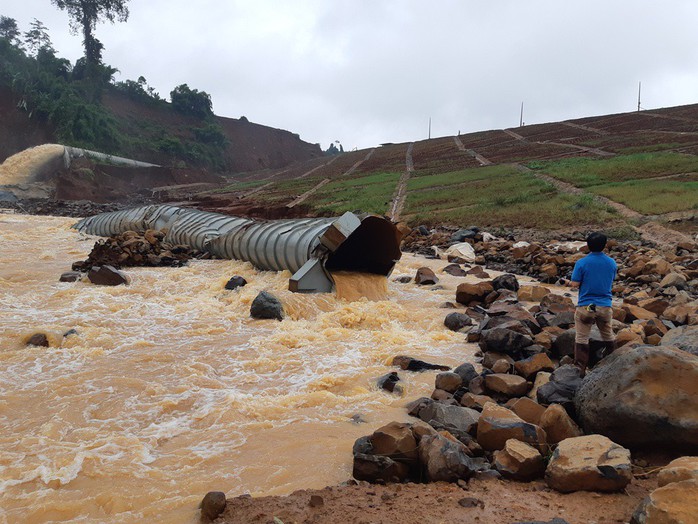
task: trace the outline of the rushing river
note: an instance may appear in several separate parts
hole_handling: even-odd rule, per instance
[[[454,300],[454,288],[462,280],[439,273],[444,289],[431,290],[389,281],[386,299],[349,301],[330,295],[295,295],[287,291],[289,273],[259,272],[248,263],[221,260],[195,261],[182,268],[127,268],[131,286],[102,287],[84,283],[59,283],[58,276],[87,255],[96,239],[69,229],[76,219],[0,214],[0,523],[77,522],[135,522],[196,523],[198,504],[206,492],[217,489],[228,494],[284,494],[300,488],[318,488],[345,480],[351,476],[351,448],[355,439],[390,421],[408,419],[403,406],[406,401],[432,392],[434,372],[419,374],[400,372],[406,393],[403,398],[376,389],[374,379],[390,371],[390,359],[398,353],[452,366],[472,358],[475,347],[443,326],[442,302]],[[248,307],[260,290],[270,290],[284,301],[288,316],[283,322],[251,320]],[[412,275],[426,260],[404,255],[392,276]],[[37,330],[50,333],[52,348],[26,347],[24,343]],[[236,292],[223,289],[227,280],[238,273],[250,283]],[[368,422],[359,425],[350,420],[357,413]],[[63,338],[71,328],[78,333]]]

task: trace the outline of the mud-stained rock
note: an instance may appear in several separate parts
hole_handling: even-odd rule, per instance
[[[419,446],[419,457],[425,471],[427,479],[432,482],[443,481],[454,482],[460,479],[468,479],[481,467],[480,462],[469,457],[464,447],[461,443],[450,440],[440,435],[428,435],[420,439]]]
[[[523,285],[518,289],[519,300],[523,301],[538,302],[544,299],[547,295],[551,293],[550,289],[546,287],[537,285]]]
[[[444,320],[444,324],[449,330],[458,332],[465,328],[473,325],[473,319],[468,315],[464,313],[454,312],[447,315]]]
[[[251,317],[257,319],[276,319],[280,321],[284,318],[283,306],[280,300],[272,294],[262,290],[255,298],[251,304],[250,313]]]
[[[419,409],[417,416],[422,420],[432,425],[437,425],[447,429],[451,428],[468,433],[472,431],[477,426],[480,415],[478,411],[460,406],[452,405],[446,405],[435,401],[431,401]]]
[[[476,284],[470,283],[465,283],[459,284],[456,290],[456,302],[466,305],[475,304],[483,302],[485,299],[493,290],[491,283],[487,282],[481,282]]]
[[[575,404],[580,423],[587,433],[600,433],[627,447],[658,447],[662,449],[685,448],[689,450],[698,450],[698,357],[675,348],[642,346],[635,348],[617,350],[589,373],[584,379],[576,395]]]
[[[662,337],[661,344],[665,346],[670,346],[675,347],[692,354],[698,356],[698,325],[693,326],[683,326],[670,330]]]
[[[524,395],[527,393],[529,386],[525,378],[515,375],[500,373],[494,373],[486,376],[485,379],[485,387],[489,392],[503,395],[507,397],[519,397]]]
[[[602,435],[587,435],[564,440],[558,444],[546,469],[545,476],[546,483],[552,488],[563,493],[578,491],[598,491],[609,492],[622,490],[632,481],[631,460],[630,452],[626,449]]]
[[[373,454],[378,455],[387,456],[395,460],[408,461],[414,461],[418,459],[417,447],[417,443],[414,437],[410,423],[391,422],[375,431],[369,438],[373,450]]]
[[[631,524],[691,524],[695,522],[698,514],[698,480],[693,479],[669,484],[654,490],[640,505],[634,513],[630,521]]]
[[[635,305],[629,304],[623,304],[622,308],[626,313],[626,322],[632,322],[635,320],[648,320],[657,316],[654,312],[647,310]]]
[[[59,280],[61,282],[76,282],[82,279],[83,274],[77,271],[68,271],[70,272],[65,272],[60,275]]]
[[[515,357],[520,355],[521,351],[527,347],[533,345],[534,341],[531,337],[510,329],[504,328],[485,329],[480,335],[479,345],[483,352],[488,352],[490,351],[504,353]]]
[[[575,395],[582,383],[581,371],[576,366],[570,365],[563,365],[557,369],[552,373],[548,382],[540,387],[537,391],[537,401],[541,404],[547,405],[555,403],[561,404],[566,407],[570,407],[574,401]]]
[[[415,283],[418,285],[433,285],[438,283],[439,279],[431,269],[427,267],[422,267],[417,270],[415,277]]]
[[[566,311],[573,311],[575,308],[575,304],[571,297],[549,293],[541,300],[540,305],[541,309],[552,314],[557,314]]]
[[[686,480],[698,480],[698,456],[685,456],[676,459],[669,463],[659,472],[657,480],[659,488],[673,482],[680,482]]]
[[[552,375],[552,373],[542,371],[537,373],[534,380],[533,386],[527,395],[528,397],[537,401],[538,398],[537,393],[541,387],[549,382]]]
[[[472,380],[479,375],[471,363],[464,363],[453,369],[454,373],[456,373],[461,376],[464,384],[467,384]]]
[[[454,263],[448,265],[443,268],[443,272],[451,275],[460,277],[462,276],[466,276],[466,271],[458,264]]]
[[[504,274],[494,278],[492,282],[492,286],[496,292],[497,291],[504,289],[516,292],[520,289],[519,283],[515,275],[511,274]]]
[[[226,497],[224,492],[216,491],[211,491],[206,494],[203,499],[200,506],[201,508],[201,516],[203,521],[213,521],[225,511],[226,505]]]
[[[582,436],[582,431],[572,419],[564,408],[559,404],[551,404],[545,411],[541,417],[539,425],[546,432],[548,444],[556,444],[566,439]]]
[[[407,356],[400,355],[394,357],[391,364],[393,366],[397,366],[404,370],[409,371],[419,372],[427,370],[441,370],[445,371],[451,368],[448,366],[429,363],[424,361]]]
[[[129,280],[126,275],[112,266],[108,265],[102,266],[95,266],[90,269],[87,275],[90,282],[96,285],[112,286],[125,285],[129,285]]]
[[[453,393],[460,388],[463,382],[461,376],[456,373],[452,372],[444,372],[438,374],[435,378],[435,387],[446,391],[450,393]]]
[[[546,410],[547,409],[528,397],[521,397],[523,398],[516,399],[507,403],[507,407],[513,411],[518,416],[526,422],[540,426],[541,417]]]
[[[370,482],[401,482],[407,479],[409,472],[409,467],[405,464],[395,461],[388,457],[361,453],[355,453],[353,461],[353,470],[352,475],[357,480],[364,480]]]
[[[459,401],[461,406],[473,409],[477,411],[482,411],[486,403],[495,401],[492,398],[486,395],[477,395],[469,392],[463,394]]]
[[[555,368],[555,365],[546,353],[539,353],[528,358],[516,362],[514,366],[517,373],[528,380],[536,375],[540,371],[552,372]]]
[[[695,316],[698,310],[698,306],[694,303],[692,304],[680,304],[673,306],[667,308],[662,315],[663,318],[676,324],[685,324],[689,322],[691,315]]]
[[[542,476],[545,470],[545,463],[539,451],[535,448],[523,442],[514,439],[506,440],[504,448],[494,452],[493,459],[494,467],[506,478],[523,481],[528,481]]]
[[[493,403],[488,403],[484,407],[479,419],[477,429],[477,441],[486,451],[493,451],[503,448],[507,440],[512,439],[520,440],[532,445],[538,449],[545,449],[546,437],[545,432],[539,427],[524,421],[509,409]]]

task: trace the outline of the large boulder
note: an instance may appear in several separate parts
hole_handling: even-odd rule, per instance
[[[427,423],[448,429],[453,429],[465,432],[471,432],[476,426],[480,417],[480,413],[476,410],[460,406],[443,404],[435,401],[425,402],[425,405],[418,410],[417,415],[420,419]]]
[[[477,429],[477,440],[483,449],[490,451],[503,449],[507,440],[514,439],[530,444],[538,449],[544,449],[546,438],[545,432],[540,427],[526,422],[510,410],[494,403],[486,403],[479,418]]]
[[[485,387],[488,392],[499,394],[509,398],[514,397],[520,397],[526,394],[529,388],[529,384],[527,383],[526,379],[521,376],[503,373],[493,373],[485,376]]]
[[[698,325],[692,326],[683,326],[670,330],[662,337],[661,344],[665,346],[672,346],[688,352],[694,355],[698,356]]]
[[[458,332],[459,331],[466,327],[472,326],[473,322],[472,318],[468,314],[458,312],[454,312],[447,315],[444,320],[444,325],[450,330]]]
[[[124,285],[129,284],[129,279],[125,274],[114,267],[110,265],[103,265],[101,266],[93,266],[88,272],[87,276],[90,282],[97,285],[111,286]]]
[[[671,462],[660,471],[657,479],[659,488],[673,482],[679,482],[693,479],[698,481],[698,457],[694,456],[686,456],[675,459]]]
[[[369,438],[372,448],[372,454],[386,456],[403,462],[410,461],[416,461],[418,457],[417,450],[417,443],[414,437],[411,426],[409,424],[397,422],[391,422],[375,431]]]
[[[432,285],[438,283],[439,279],[431,269],[427,267],[422,267],[417,270],[415,278],[415,283],[418,285]]]
[[[495,291],[500,291],[498,290],[504,289],[516,292],[519,290],[519,283],[515,275],[511,274],[504,274],[497,277],[492,281],[492,285]]]
[[[392,366],[397,366],[404,370],[419,372],[427,370],[441,370],[446,371],[450,369],[449,366],[433,364],[407,356],[399,355],[394,357],[391,363]]]
[[[688,524],[695,523],[698,512],[698,480],[692,479],[668,484],[653,491],[640,505],[634,513],[629,524]]]
[[[580,423],[587,433],[600,433],[625,446],[632,447],[655,447],[672,450],[676,448],[698,449],[698,357],[675,348],[665,347],[641,346],[634,348],[617,350],[586,376],[576,394],[575,404]]]
[[[631,460],[630,452],[626,449],[601,435],[587,435],[564,440],[560,442],[553,454],[545,473],[545,480],[550,487],[561,492],[588,491],[620,491],[632,481]]]
[[[425,471],[427,480],[433,482],[439,481],[454,482],[460,479],[468,479],[482,467],[480,460],[470,458],[464,445],[459,442],[455,442],[443,436],[437,435],[426,435],[420,439],[418,451],[420,461]]]
[[[566,410],[559,404],[551,404],[542,415],[539,422],[539,426],[546,432],[548,444],[556,444],[566,439],[581,436],[582,434],[581,430],[568,414]]]
[[[493,287],[491,283],[487,282],[481,282],[476,284],[466,283],[459,284],[456,290],[456,301],[462,304],[468,305],[483,302],[486,297],[493,291]]]

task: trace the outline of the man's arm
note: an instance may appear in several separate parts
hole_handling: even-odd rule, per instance
[[[580,282],[574,281],[568,281],[568,286],[574,289],[576,289],[580,287]]]

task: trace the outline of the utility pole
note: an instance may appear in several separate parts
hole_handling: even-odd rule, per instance
[[[521,104],[520,117],[520,126],[518,127],[522,127],[523,125],[523,114],[524,108],[524,104],[523,100]]]
[[[432,138],[431,137],[431,117],[429,117],[428,134],[428,139]]]
[[[639,82],[638,95],[638,102],[637,111],[639,112],[641,109],[641,81]]]

